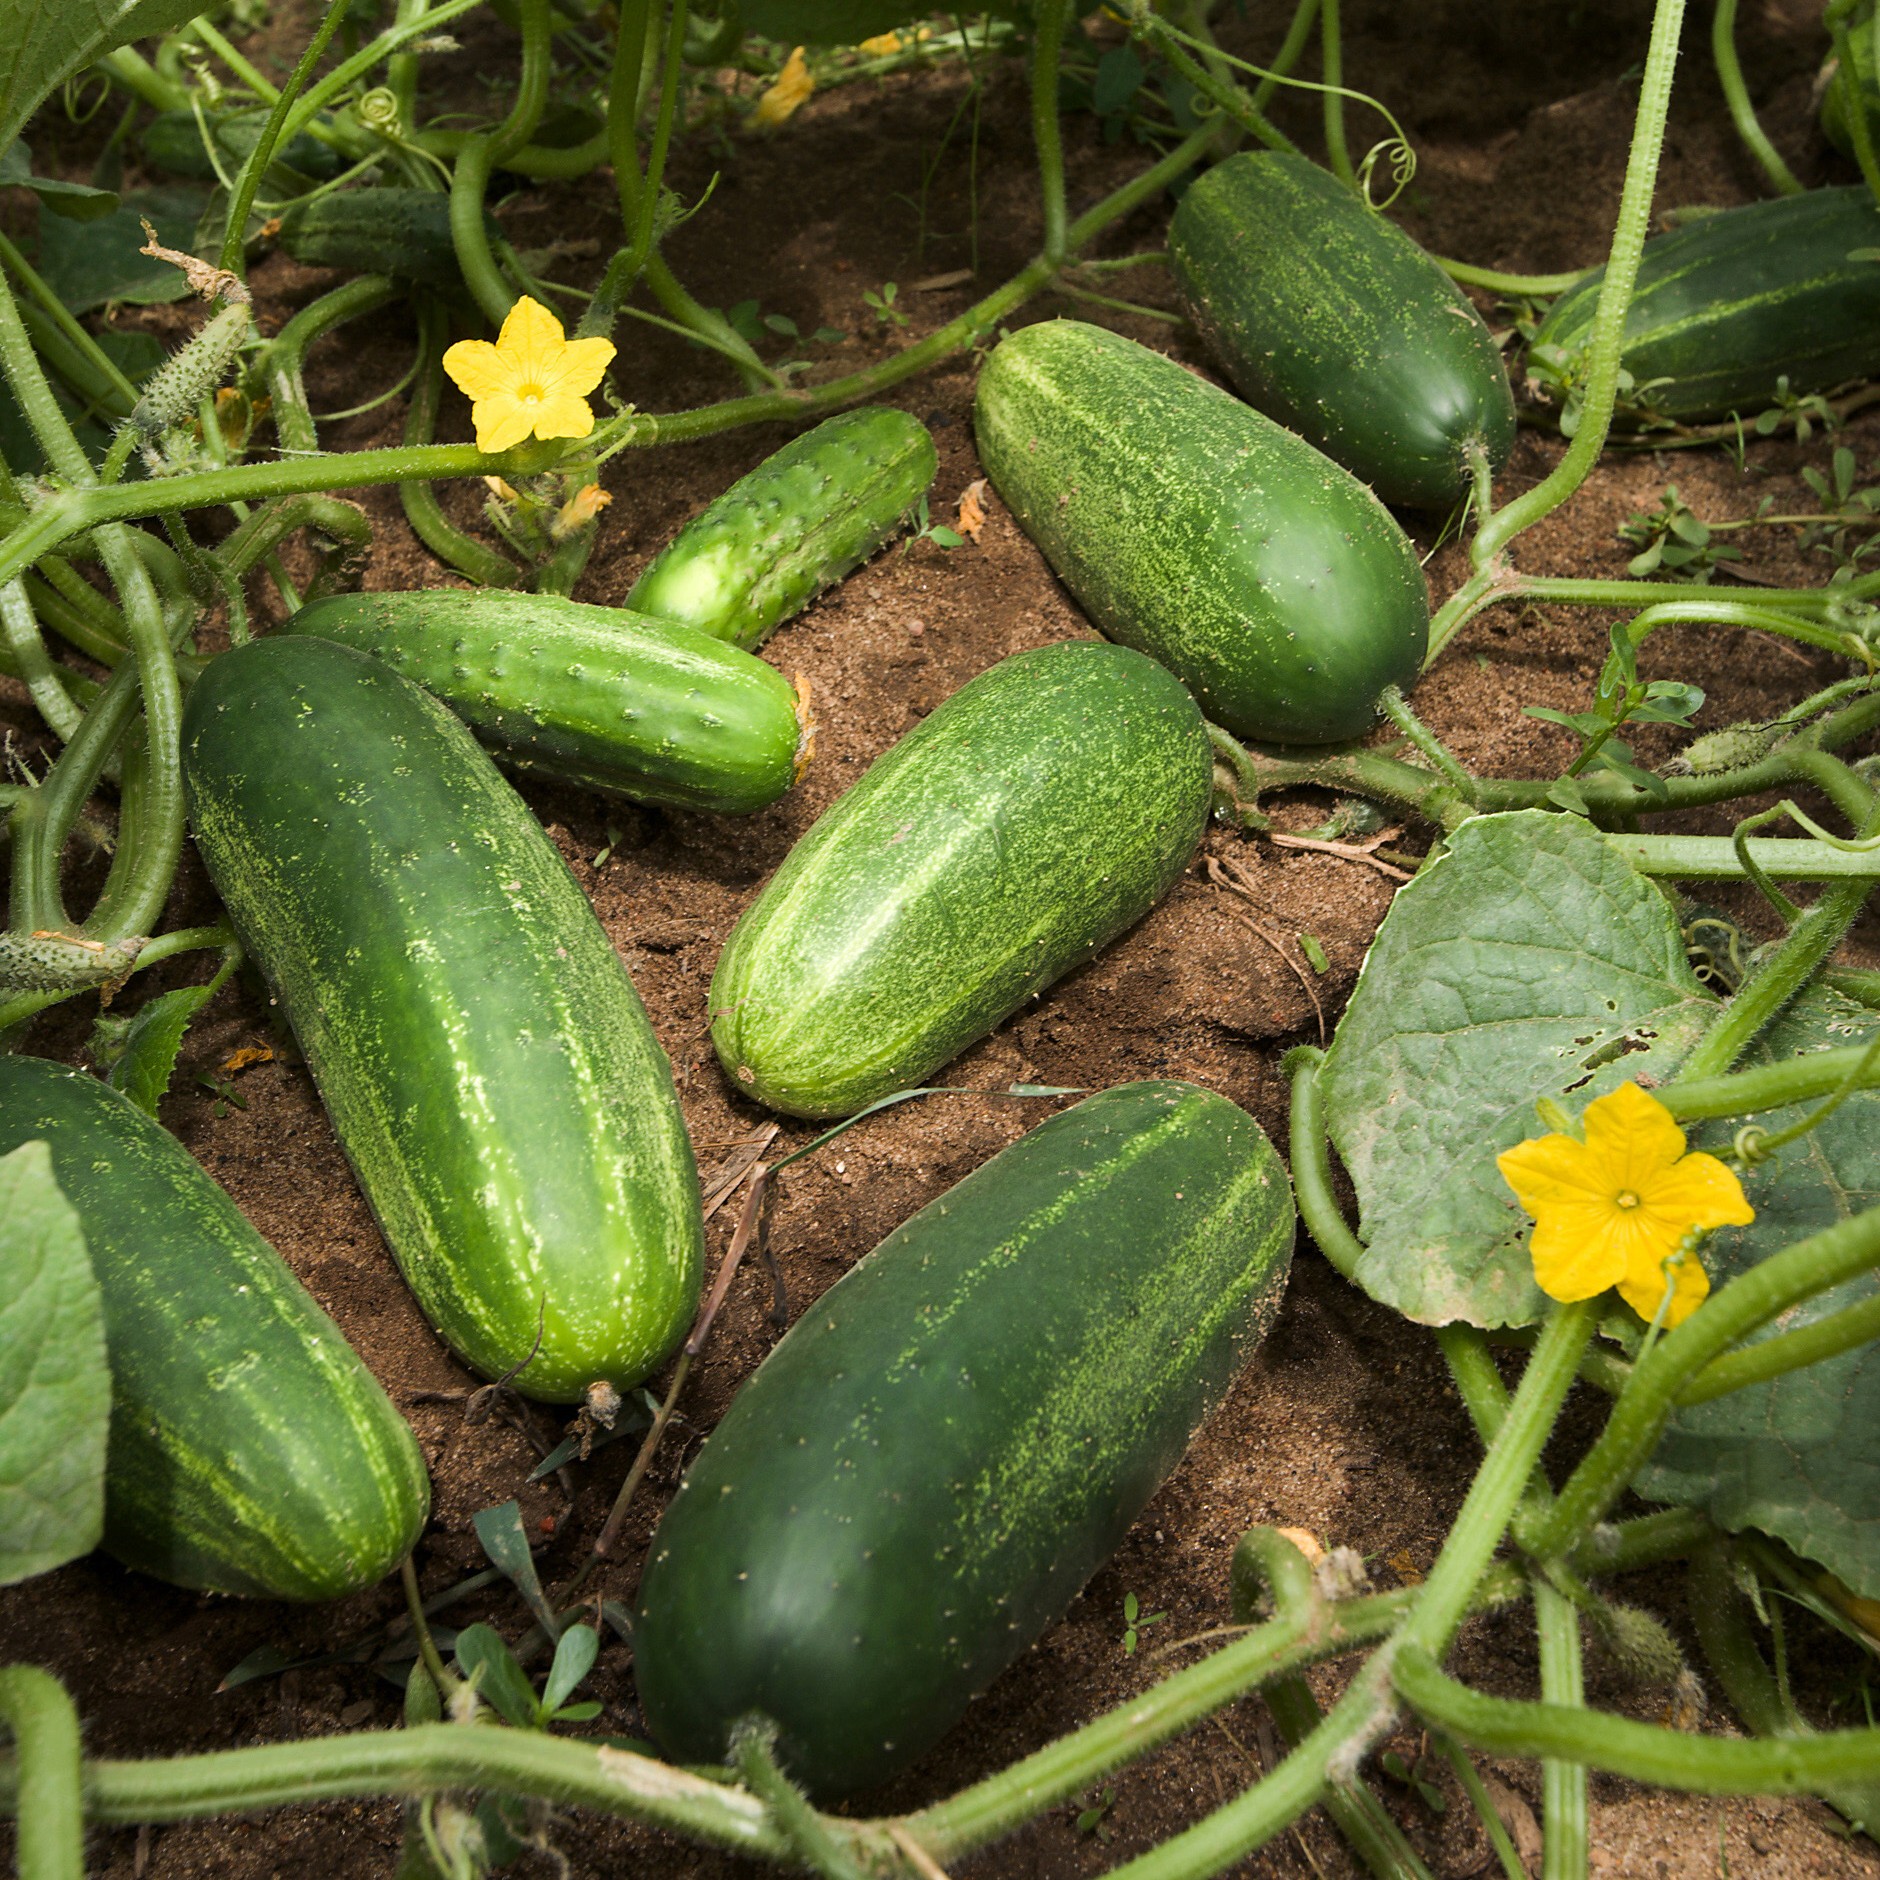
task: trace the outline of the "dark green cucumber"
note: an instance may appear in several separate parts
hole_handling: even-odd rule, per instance
[[[1312,446],[1174,362],[1118,335],[1076,321],[1048,321],[1016,331],[995,349],[981,374],[975,408],[980,457],[1002,498],[1098,628],[1161,661],[1190,687],[1208,715],[1242,737],[1304,745],[1353,738],[1369,730],[1384,686],[1413,684],[1427,645],[1428,594],[1413,547],[1375,495]]]
[[[485,592],[430,591],[333,594],[302,609],[281,629],[347,644],[400,671],[449,705],[506,766],[621,794],[637,801],[719,812],[753,811],[782,795],[794,781],[808,740],[797,693],[774,668],[720,641],[675,623],[552,597]]]
[[[695,517],[651,562],[625,600],[630,609],[679,622],[749,649],[875,552],[908,518],[933,481],[938,460],[931,436],[918,419],[892,407],[869,407],[830,418],[777,451]]]
[[[144,155],[150,165],[176,175],[207,181],[217,181],[217,172],[193,110],[179,109],[160,113],[140,134]],[[265,105],[212,116],[207,121],[225,172],[233,179],[258,145],[272,111]],[[307,177],[323,181],[339,176],[346,163],[337,151],[305,131],[276,149],[275,160]]]
[[[363,654],[309,636],[262,639],[216,658],[191,690],[183,722],[184,770],[197,846],[246,946],[278,994],[359,1181],[427,1318],[473,1367],[546,1401],[573,1401],[598,1377],[625,1387],[646,1376],[682,1334],[696,1306],[702,1237],[696,1174],[667,1063],[618,956],[552,844],[467,730],[421,688]]]
[[[1187,1084],[1145,1081],[1108,1090],[1041,1124],[911,1219],[810,1307],[740,1392],[690,1470],[652,1540],[634,1632],[638,1692],[655,1735],[676,1760],[723,1762],[731,1724],[752,1710],[776,1719],[786,1769],[818,1795],[839,1796],[876,1785],[916,1760],[1063,1609],[1117,1546],[1278,1312],[1295,1230],[1286,1172],[1257,1123],[1227,1099]]]
[[[283,251],[306,264],[388,275],[446,289],[463,285],[450,230],[448,195],[399,185],[342,190],[289,205],[278,219],[276,238]],[[486,217],[492,235],[496,225]]]
[[[1880,265],[1856,252],[1880,248],[1880,208],[1864,185],[1803,192],[1704,215],[1646,244],[1627,320],[1621,362],[1634,379],[1641,409],[1679,420],[1755,414],[1776,400],[1783,376],[1792,395],[1804,395],[1880,372]],[[1533,351],[1569,383],[1583,377],[1603,268],[1556,302],[1536,332]]]
[[[1169,260],[1192,321],[1237,389],[1257,408],[1314,444],[1392,504],[1446,508],[1469,490],[1473,455],[1499,469],[1511,451],[1517,427],[1511,389],[1494,340],[1471,304],[1424,250],[1321,166],[1295,154],[1268,152],[1236,154],[1198,178],[1183,195],[1169,230]]]
[[[1212,748],[1194,703],[1167,673],[1133,651],[1091,642],[1065,642],[1013,655],[966,684],[896,745],[807,832],[736,926],[719,961],[710,992],[715,1047],[739,1089],[778,1110],[809,1117],[847,1114],[893,1090],[916,1084],[1146,913],[1180,875],[1197,848],[1211,800]]]
[[[336,1327],[226,1195],[170,1134],[118,1092],[78,1071],[29,1057],[0,1055],[0,1155],[34,1139],[47,1142],[59,1184],[79,1216],[102,1297],[112,1382],[104,1545],[128,1565],[189,1588],[285,1599],[330,1600],[377,1582],[409,1552],[424,1524],[429,1498],[425,1466],[409,1428]]]

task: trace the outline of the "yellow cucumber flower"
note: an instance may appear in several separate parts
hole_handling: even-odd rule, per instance
[[[1664,1323],[1676,1327],[1709,1293],[1709,1277],[1694,1256],[1665,1267],[1689,1232],[1750,1223],[1755,1216],[1734,1173],[1713,1155],[1686,1152],[1686,1138],[1665,1106],[1631,1081],[1586,1106],[1583,1142],[1559,1133],[1523,1142],[1498,1157],[1498,1167],[1535,1223],[1531,1244],[1536,1281],[1547,1295],[1561,1301],[1585,1300],[1613,1287],[1644,1320],[1655,1319],[1671,1287]]]
[[[815,81],[806,61],[804,47],[800,46],[793,49],[773,84],[759,98],[751,119],[754,125],[765,128],[775,128],[787,121],[813,93]]]
[[[496,341],[457,341],[443,355],[444,370],[473,403],[472,416],[478,449],[495,455],[533,436],[542,439],[587,437],[595,422],[586,398],[598,385],[616,349],[608,338],[566,339],[562,325],[548,309],[526,295],[513,304]]]
[[[889,31],[866,39],[859,43],[857,50],[870,57],[888,56],[899,52],[902,45],[901,34],[897,31]]]

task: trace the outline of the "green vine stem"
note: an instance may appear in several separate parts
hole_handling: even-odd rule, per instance
[[[1607,841],[1642,873],[1654,877],[1692,881],[1744,880],[1746,873],[1732,838],[1615,833],[1608,833]],[[1772,880],[1870,885],[1880,878],[1880,852],[1854,853],[1808,838],[1764,838],[1744,842],[1749,859]]]
[[[1684,0],[1657,0],[1616,228],[1601,289],[1589,347],[1590,366],[1580,425],[1563,459],[1540,484],[1512,500],[1484,522],[1471,547],[1471,562],[1478,571],[1490,568],[1513,539],[1567,501],[1578,490],[1600,456],[1614,413],[1626,318],[1648,228],[1652,195],[1663,142],[1684,11]]]
[[[388,276],[367,274],[357,277],[308,304],[290,319],[262,351],[249,372],[250,383],[265,386],[282,455],[310,455],[318,452],[317,436],[303,380],[304,357],[317,340],[349,320],[371,313],[397,297],[398,290]]]
[[[1299,1046],[1286,1053],[1279,1068],[1292,1085],[1289,1118],[1289,1162],[1300,1219],[1323,1255],[1340,1275],[1353,1284],[1367,1250],[1347,1224],[1333,1188],[1323,1098],[1318,1082],[1318,1071],[1326,1054],[1315,1046]],[[1486,1443],[1493,1435],[1478,1416],[1477,1426]]]
[[[1345,130],[1341,26],[1338,0],[1321,0],[1320,15],[1323,132],[1330,168],[1348,188],[1358,188],[1357,179],[1350,159]]]
[[[260,184],[271,162],[295,100],[310,79],[347,9],[335,4],[326,10],[283,89],[272,97],[270,113],[258,141],[244,165],[233,195],[218,264],[226,273],[242,274],[247,224]],[[271,89],[262,80],[262,96]]]
[[[25,684],[39,715],[62,743],[70,740],[84,715],[67,691],[65,682],[70,676],[54,664],[48,652],[25,584],[15,580],[0,589],[0,628],[13,668],[13,676]]]
[[[1788,1308],[1880,1265],[1880,1209],[1869,1209],[1782,1250],[1729,1282],[1639,1361],[1598,1440],[1559,1493],[1554,1508],[1532,1537],[1531,1548],[1539,1556],[1552,1557],[1568,1549],[1600,1518],[1650,1454],[1685,1385],[1715,1359]]]
[[[62,1686],[49,1673],[27,1664],[0,1667],[0,1716],[16,1741],[18,1837],[16,1858],[20,1880],[84,1880],[83,1812],[79,1726],[76,1711]]]
[[[1547,1759],[1542,1766],[1543,1862],[1541,1880],[1587,1880],[1589,1854],[1588,1790],[1585,1766],[1569,1760]],[[1579,1613],[1575,1604],[1543,1576],[1536,1576],[1532,1587],[1538,1635],[1542,1698],[1555,1706],[1583,1707],[1585,1696]]]
[[[1253,111],[1262,111],[1297,63],[1310,41],[1317,23],[1319,0],[1299,0],[1286,34],[1251,99]]]
[[[1744,81],[1735,43],[1736,0],[1716,0],[1712,29],[1712,51],[1717,74],[1733,123],[1742,142],[1755,158],[1779,194],[1801,194],[1803,188],[1761,128]]]
[[[1588,269],[1537,275],[1526,275],[1493,270],[1438,257],[1437,265],[1455,281],[1509,297],[1549,297],[1567,292],[1586,276]]]
[[[767,1719],[746,1718],[735,1728],[731,1746],[733,1764],[739,1770],[746,1788],[760,1799],[802,1863],[828,1880],[863,1880],[861,1867],[777,1764],[774,1751],[778,1727]]]
[[[1678,1121],[1744,1116],[1760,1111],[1834,1095],[1845,1088],[1880,1088],[1880,1068],[1869,1063],[1870,1047],[1854,1046],[1795,1057],[1775,1064],[1701,1078],[1681,1078],[1655,1093]]]
[[[1825,15],[1838,67],[1835,82],[1842,92],[1845,121],[1863,177],[1876,200],[1880,200],[1880,153],[1876,152],[1871,124],[1859,83],[1858,71],[1847,21],[1850,6],[1830,4]]]
[[[1040,0],[1035,10],[1034,41],[1031,58],[1031,120],[1040,187],[1043,228],[1042,257],[1060,267],[1068,254],[1065,178],[1059,123],[1059,75],[1062,42],[1070,0]]]
[[[1680,1408],[1698,1404],[1858,1349],[1880,1336],[1880,1296],[1874,1296],[1813,1322],[1714,1359],[1677,1391],[1676,1402]]]
[[[1298,154],[1296,145],[1275,127],[1243,89],[1217,73],[1190,51],[1190,47],[1212,52],[1221,63],[1236,63],[1201,39],[1182,34],[1144,0],[1129,0],[1129,17],[1133,30],[1153,40],[1172,67],[1229,119],[1271,149]]]
[[[1644,1724],[1607,1712],[1486,1697],[1444,1675],[1429,1652],[1407,1647],[1399,1653],[1394,1673],[1397,1692],[1426,1720],[1491,1755],[1564,1759],[1649,1784],[1707,1794],[1821,1794],[1825,1789],[1873,1780],[1880,1771],[1880,1728],[1850,1730],[1799,1740],[1750,1741],[1698,1736],[1668,1727]]]

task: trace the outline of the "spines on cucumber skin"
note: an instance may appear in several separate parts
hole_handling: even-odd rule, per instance
[[[1446,509],[1468,492],[1475,451],[1498,470],[1512,449],[1517,428],[1512,393],[1495,340],[1464,294],[1416,243],[1321,166],[1293,153],[1239,152],[1198,177],[1182,198],[1170,227],[1170,262],[1190,317],[1238,390],[1257,408],[1314,444],[1389,503]]]
[[[711,985],[712,1039],[734,1087],[773,1108],[809,1117],[847,1114],[894,1089],[914,1085],[1146,914],[1183,872],[1201,837],[1212,796],[1212,752],[1201,716],[1177,680],[1143,655],[1101,642],[1065,641],[1010,656],[957,691],[879,760],[798,842],[727,940]]]
[[[873,406],[838,414],[782,447],[715,500],[655,556],[626,598],[629,609],[681,622],[749,650],[874,553],[903,525],[933,482],[938,456],[931,436],[920,421],[894,407]]]
[[[1427,646],[1429,593],[1413,546],[1375,494],[1311,445],[1174,361],[1117,334],[1074,320],[1047,320],[1019,329],[1000,343],[982,369],[974,405],[980,460],[1016,520],[1103,633],[1160,661],[1187,685],[1210,717],[1238,736],[1282,744],[1319,744],[1360,737],[1374,724],[1382,688],[1414,684]]]
[[[545,1401],[576,1401],[597,1377],[624,1388],[646,1377],[683,1334],[696,1305],[703,1245],[696,1172],[667,1063],[619,958],[555,848],[461,723],[414,684],[363,654],[309,636],[263,639],[216,658],[192,690],[184,717],[184,769],[197,845],[251,955],[277,990],[347,1155],[426,1317],[472,1367]]]
[[[682,623],[549,596],[454,590],[344,594],[324,597],[299,610],[279,631],[329,639],[364,652],[419,684],[458,714],[506,767],[658,805],[722,813],[747,813],[773,802],[792,786],[809,757],[806,700],[773,666]]]
[[[1284,1292],[1295,1218],[1284,1168],[1255,1121],[1223,1097],[1179,1082],[1142,1082],[1103,1091],[1040,1125],[913,1216],[808,1309],[733,1401],[659,1524],[641,1586],[635,1650],[640,1694],[655,1735],[676,1758],[720,1761],[734,1720],[753,1709],[776,1718],[784,1765],[817,1796],[847,1796],[912,1764],[1060,1611],[1117,1545],[1270,1326]]]
[[[76,1070],[33,1057],[0,1055],[0,1154],[36,1138],[49,1143],[56,1179],[79,1217],[104,1307],[113,1396],[107,1461],[105,1547],[126,1564],[177,1584],[207,1591],[296,1600],[334,1599],[377,1582],[410,1551],[429,1511],[429,1479],[412,1433],[338,1329],[228,1196],[170,1134],[117,1091]]]

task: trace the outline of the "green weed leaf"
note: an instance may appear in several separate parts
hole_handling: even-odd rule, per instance
[[[111,1394],[100,1296],[77,1215],[57,1185],[47,1144],[31,1141],[0,1160],[0,1584],[9,1584],[58,1566],[96,1546],[103,1527],[105,1453]]]
[[[464,1678],[474,1680],[479,1693],[513,1728],[536,1728],[539,1720],[537,1698],[529,1679],[500,1635],[489,1625],[478,1623],[464,1629],[457,1637],[454,1656]]]
[[[1582,821],[1538,810],[1474,818],[1453,833],[1449,852],[1399,892],[1371,949],[1321,1075],[1332,1141],[1356,1185],[1368,1251],[1356,1279],[1372,1296],[1419,1323],[1465,1322],[1487,1327],[1532,1323],[1544,1313],[1526,1250],[1527,1219],[1496,1168],[1495,1154],[1536,1133],[1535,1100],[1562,1099],[1571,1112],[1630,1077],[1667,1074],[1691,1047],[1717,1009],[1687,964],[1678,923],[1664,895]]]
[[[1726,1529],[1757,1528],[1826,1566],[1862,1596],[1880,1598],[1880,1459],[1872,1435],[1880,1425],[1880,1343],[1677,1413],[1636,1486],[1651,1499],[1696,1506]],[[1745,1194],[1758,1213],[1753,1225],[1715,1233],[1701,1256],[1716,1287],[1788,1245],[1880,1202],[1880,1093],[1854,1094],[1811,1133],[1743,1175]],[[1744,1066],[1870,1041],[1880,1026],[1880,1017],[1818,988],[1805,995],[1748,1053]],[[1871,1297],[1880,1283],[1869,1275],[1797,1306],[1746,1344],[1800,1327]],[[1727,1152],[1737,1125],[1723,1121],[1692,1131],[1692,1146]],[[1763,1113],[1754,1120],[1773,1134],[1798,1120],[1812,1104]]]
[[[107,1072],[106,1081],[123,1092],[148,1115],[156,1118],[160,1101],[167,1093],[187,1026],[216,989],[206,984],[175,989],[146,1002],[111,1046],[118,1054]]]
[[[558,1642],[542,1697],[542,1707],[545,1712],[558,1713],[592,1668],[599,1651],[599,1636],[593,1627],[585,1624],[575,1624],[568,1627]]]
[[[559,1634],[558,1620],[544,1597],[517,1502],[512,1501],[477,1511],[472,1520],[479,1540],[491,1562],[511,1581],[530,1609],[552,1638]]]

